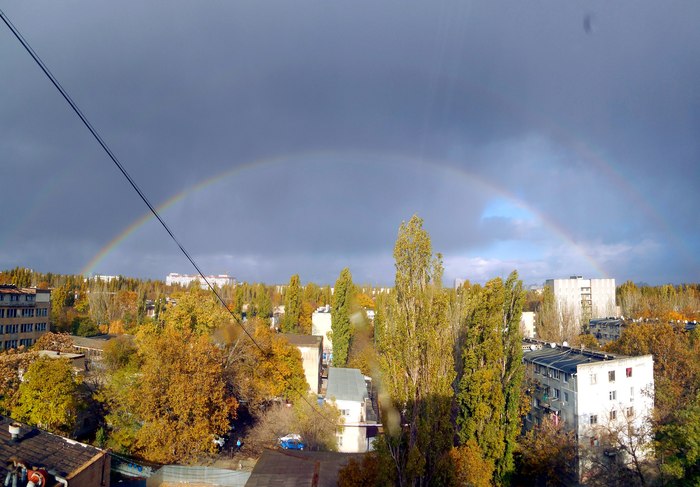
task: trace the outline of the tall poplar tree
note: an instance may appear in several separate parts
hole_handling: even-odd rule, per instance
[[[352,334],[350,318],[352,301],[354,294],[354,287],[351,274],[348,268],[344,268],[341,272],[335,284],[331,314],[332,324],[331,324],[333,348],[333,366],[338,367],[346,367]]]
[[[299,328],[299,319],[301,310],[302,298],[302,293],[299,275],[297,274],[291,276],[289,284],[285,294],[285,309],[284,318],[282,324],[282,331],[286,333],[296,332]]]
[[[455,375],[452,351],[453,337],[447,314],[448,302],[447,293],[441,288],[442,270],[441,255],[433,256],[430,238],[422,226],[423,220],[414,215],[409,222],[401,225],[394,249],[396,273],[394,292],[388,297],[386,308],[375,317],[377,329],[382,383],[389,400],[383,400],[384,421],[386,432],[380,450],[384,470],[392,469],[394,481],[400,486],[411,485],[445,484],[448,480],[439,476],[448,472],[449,453],[453,438],[453,429],[450,419],[451,404],[453,393],[452,385]]]
[[[520,386],[523,375],[521,339],[519,324],[524,298],[522,284],[513,271],[505,283],[499,278],[489,281],[484,288],[474,287],[470,291],[476,293],[475,304],[468,312],[465,322],[464,336],[462,348],[462,373],[457,388],[457,399],[458,413],[456,422],[459,444],[466,445],[475,441],[485,461],[493,467],[494,482],[498,484],[506,483],[513,470],[513,453],[520,424],[519,412]]]

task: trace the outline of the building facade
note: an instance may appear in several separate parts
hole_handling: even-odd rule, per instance
[[[13,285],[0,285],[0,349],[5,350],[22,346],[28,347],[34,344],[38,338],[50,329],[50,290],[30,288],[19,288]]]
[[[321,336],[288,334],[282,334],[290,344],[296,347],[300,351],[305,377],[311,393],[318,394],[321,392],[322,345],[323,340]]]
[[[372,449],[373,438],[377,436],[378,430],[377,411],[375,407],[376,402],[371,394],[371,378],[368,382],[359,369],[340,368],[330,367],[328,375],[328,384],[326,394],[326,400],[334,403],[340,411],[343,420],[342,431],[338,431],[337,435],[339,452],[353,453],[366,452]]]
[[[331,308],[328,304],[317,309],[312,315],[312,335],[323,337],[323,362],[326,363],[331,362],[333,349],[332,340],[330,336],[332,322],[331,313]]]
[[[166,278],[166,285],[179,285],[187,288],[193,282],[198,282],[201,288],[205,289],[208,287],[200,275],[193,275],[174,273],[170,273]],[[223,287],[223,286],[236,284],[235,278],[225,274],[218,275],[212,275],[206,276],[207,281],[213,286]]]
[[[526,427],[530,428],[540,423],[545,416],[553,416],[557,422],[562,421],[565,427],[575,433],[581,462],[594,455],[610,458],[625,453],[606,443],[604,439],[615,433],[634,431],[639,433],[639,437],[630,441],[650,442],[650,421],[653,409],[654,382],[653,371],[653,357],[649,355],[630,357],[547,343],[532,339],[525,339],[523,343],[523,360],[526,366],[526,377],[530,384],[532,395],[532,407],[526,418]],[[580,472],[585,471],[585,464],[579,463]]]
[[[611,316],[615,316],[617,312],[615,297],[615,279],[584,279],[580,276],[572,276],[568,279],[550,279],[544,284],[552,289],[557,307],[560,313],[572,315],[576,322],[588,321],[593,318],[599,318]]]

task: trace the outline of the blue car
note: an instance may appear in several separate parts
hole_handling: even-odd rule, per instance
[[[291,450],[304,450],[305,446],[300,436],[296,434],[291,434],[286,436],[279,438],[279,443],[281,448]]]

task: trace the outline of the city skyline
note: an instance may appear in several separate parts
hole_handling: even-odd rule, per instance
[[[228,273],[242,281],[284,283],[297,273],[303,282],[333,283],[343,267],[350,267],[355,282],[390,286],[394,272],[392,251],[400,223],[418,213],[431,236],[434,251],[444,254],[446,284],[459,277],[481,282],[517,269],[526,284],[575,275],[659,284],[698,282],[700,235],[697,224],[700,134],[700,35],[693,21],[700,5],[682,1],[674,9],[649,1],[593,6],[584,3],[478,5],[452,1],[408,7],[398,2],[322,5],[304,1],[291,6],[283,2],[192,5],[186,2],[169,4],[169,9],[139,4],[17,4],[3,9],[98,130],[206,274]],[[193,269],[5,26],[1,26],[0,51],[8,75],[0,79],[0,140],[2,144],[6,219],[0,230],[0,268],[23,266],[43,272],[117,275],[162,279],[170,272],[192,274]]]

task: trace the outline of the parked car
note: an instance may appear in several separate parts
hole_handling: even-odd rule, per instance
[[[296,450],[304,450],[305,446],[299,434],[290,434],[283,437],[279,438],[279,444],[283,449]]]

